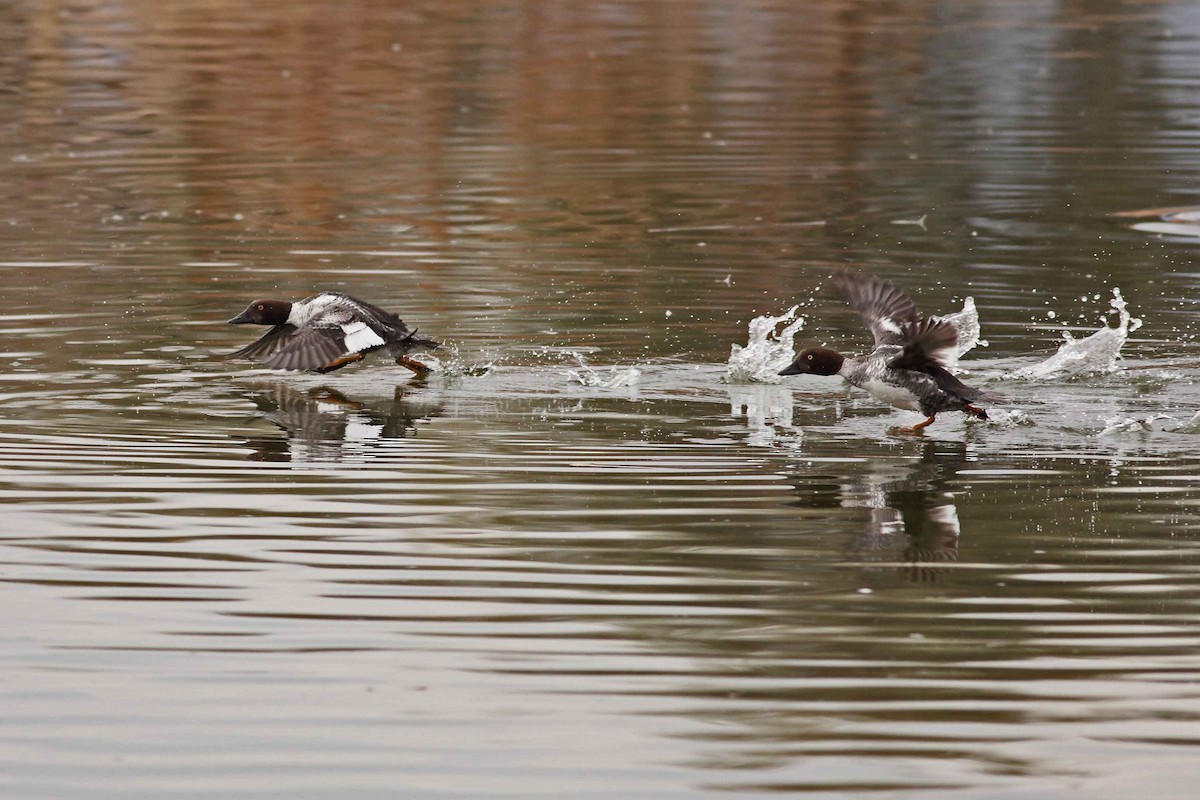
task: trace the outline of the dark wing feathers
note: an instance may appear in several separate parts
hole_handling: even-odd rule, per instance
[[[247,346],[229,354],[229,358],[242,358],[261,361],[275,354],[287,344],[287,337],[297,329],[289,324],[275,325],[260,338]]]
[[[941,318],[930,318],[902,325],[903,348],[900,354],[886,363],[888,367],[915,371],[931,376],[941,390],[961,398],[968,402],[995,401],[999,398],[964,384],[947,369],[948,358],[952,358],[957,341],[957,331],[952,324]]]
[[[346,354],[344,335],[340,327],[303,328],[288,338],[285,346],[269,357],[261,360],[265,365],[274,369],[295,370],[313,370],[327,365]]]
[[[920,370],[922,364],[933,362],[944,368],[953,363],[957,341],[957,330],[952,324],[940,318],[935,317],[902,324],[898,342],[904,348],[900,354],[887,363],[891,367]]]
[[[403,346],[405,352],[420,347],[435,349],[441,347],[441,343],[426,336],[417,336],[417,329],[409,329],[402,319],[397,315],[365,301],[342,295],[346,300],[369,312],[363,319],[369,326],[387,342]]]
[[[365,321],[378,331],[380,326],[373,323],[377,320],[381,321],[386,325],[393,328],[396,332],[403,334],[407,331],[407,327],[397,314],[385,310],[368,302],[348,297],[346,299],[369,312]]]
[[[999,402],[1000,398],[973,387],[967,386],[938,363],[927,363],[923,369],[918,370],[932,377],[942,391],[961,398],[969,403],[980,402]]]
[[[326,327],[297,329],[289,324],[275,326],[255,342],[230,354],[230,358],[243,358],[256,361],[274,369],[295,370],[310,370],[319,368],[346,354],[344,331],[339,327]]]
[[[401,318],[396,314],[384,310],[367,302],[355,299],[354,301],[381,319],[393,329],[390,336],[371,320],[367,320],[368,324],[387,341],[399,340],[399,344],[403,345],[406,351],[419,347],[434,349],[441,347],[441,343],[426,336],[418,336],[415,328],[410,330]]]
[[[864,323],[873,334],[876,346],[883,344],[903,344],[901,327],[906,323],[916,323],[921,317],[914,302],[903,292],[888,282],[849,271],[840,271],[832,276],[832,283],[847,300],[859,313]]]

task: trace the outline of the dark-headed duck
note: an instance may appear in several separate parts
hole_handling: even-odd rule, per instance
[[[957,331],[952,323],[938,317],[922,318],[914,302],[900,290],[888,282],[843,270],[833,276],[832,283],[859,313],[875,338],[875,350],[864,357],[849,357],[831,349],[815,347],[802,350],[793,362],[778,374],[842,375],[850,384],[866,391],[877,399],[892,406],[921,413],[927,418],[910,430],[917,432],[933,423],[938,412],[961,411],[980,419],[987,419],[987,412],[975,403],[996,400],[991,396],[960,381],[948,370],[955,360]]]
[[[432,349],[441,346],[438,342],[409,330],[400,318],[371,304],[340,293],[322,292],[299,301],[259,300],[252,303],[228,323],[268,325],[274,326],[258,340],[229,356],[254,360],[274,369],[305,370],[327,373],[360,360],[372,351],[385,350],[395,358],[396,363],[423,375],[431,371],[429,367],[408,357],[407,353],[418,348]]]

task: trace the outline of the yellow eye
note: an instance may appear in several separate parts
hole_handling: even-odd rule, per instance
[[[260,304],[257,307],[259,311],[264,310],[264,305]]]
[[[807,360],[812,361],[814,358],[815,357],[811,354],[810,353],[807,357]]]

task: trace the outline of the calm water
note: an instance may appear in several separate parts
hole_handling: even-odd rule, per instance
[[[1200,774],[1200,449],[1196,231],[1168,213],[1114,213],[1200,204],[1200,10],[1191,2],[900,3],[286,3],[218,2],[0,4],[0,364],[0,597],[0,796],[16,798],[716,798],[779,795],[910,798],[1191,797]],[[917,420],[828,379],[726,382],[726,361],[754,318],[802,303],[800,340],[861,349],[867,335],[822,277],[850,264],[902,284],[928,313],[953,312],[974,296],[987,345],[965,356],[969,379],[1013,401],[988,424],[946,415],[921,438],[892,430]],[[223,322],[257,296],[298,298],[323,287],[365,296],[453,345],[425,384],[382,359],[325,377],[270,373],[220,359],[256,333]],[[1116,361],[1016,380],[1054,354],[1066,330],[1079,339],[1118,322],[1109,305],[1117,287],[1139,320]]]

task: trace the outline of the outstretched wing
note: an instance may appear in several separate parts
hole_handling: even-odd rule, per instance
[[[937,317],[904,323],[900,328],[898,344],[903,348],[900,354],[888,362],[888,366],[897,368],[921,370],[923,364],[934,363],[944,368],[949,368],[954,362],[957,343],[957,330],[952,323]]]
[[[931,376],[942,390],[962,398],[968,402],[994,401],[998,398],[963,383],[949,371],[948,367],[955,362],[957,339],[957,330],[951,322],[935,317],[901,325],[901,353],[886,363],[888,367],[911,370]]]
[[[904,344],[902,328],[907,323],[917,323],[921,317],[914,302],[903,292],[888,282],[849,271],[840,271],[832,277],[833,284],[846,299],[859,313],[864,323],[874,336],[876,347],[885,344]]]
[[[304,328],[292,334],[278,351],[266,358],[260,359],[261,363],[273,369],[294,370],[314,370],[325,366],[349,353],[344,342],[345,338],[340,328]]]
[[[247,346],[229,354],[229,358],[243,358],[258,361],[262,361],[274,355],[286,345],[288,337],[296,330],[295,326],[289,324],[275,325],[259,339]]]
[[[385,343],[384,338],[365,323],[357,320],[339,321],[333,319],[332,324],[306,327],[298,329],[291,325],[275,326],[257,341],[230,355],[257,361],[273,369],[294,370],[312,370],[324,367],[344,356],[377,348]]]

